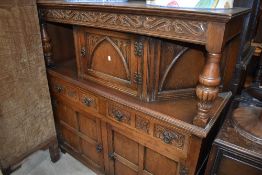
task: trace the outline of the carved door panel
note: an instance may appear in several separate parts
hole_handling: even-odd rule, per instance
[[[119,132],[115,131],[111,126],[108,126],[108,140],[109,146],[108,144],[109,150],[109,155],[108,155],[110,163],[110,171],[109,175],[138,175],[139,152],[139,144],[136,142],[130,139]]]
[[[108,86],[129,94],[136,96],[138,96],[138,84],[140,84],[142,76],[140,71],[141,63],[140,63],[143,52],[143,46],[138,42],[139,38],[134,35],[130,34],[126,34],[118,32],[114,32],[106,30],[93,29],[89,28],[81,28],[77,27],[79,28],[75,28],[75,38],[77,47],[78,73],[81,77],[92,80],[103,85]]]
[[[72,150],[77,153],[80,153],[79,139],[80,139],[78,135],[77,134],[78,125],[77,118],[77,112],[67,105],[66,105],[60,101],[56,100],[55,101],[55,108],[54,113],[55,111],[56,124],[58,127],[58,133],[59,139],[62,145],[68,147]]]
[[[145,146],[140,144],[134,140],[125,135],[116,128],[112,126],[108,125],[107,128],[108,132],[108,147],[109,153],[108,157],[110,162],[109,165],[110,175],[169,175],[183,174],[180,172],[186,172],[182,175],[187,175],[187,170],[183,171],[179,161],[176,161],[164,156],[157,152]]]
[[[144,158],[144,164],[142,170],[143,168],[143,174],[162,175],[174,175],[178,173],[178,162],[172,160],[150,149],[146,147],[145,146],[143,150]]]
[[[97,118],[91,115],[84,113],[78,112],[78,110],[60,101],[56,101],[55,108],[55,113],[56,123],[59,129],[58,130],[59,140],[61,141],[62,147],[68,151],[73,151],[76,155],[81,157],[85,162],[101,172],[105,172],[104,171],[103,144],[101,138],[101,121]]]
[[[103,145],[101,139],[101,123],[99,119],[93,116],[79,113],[78,117],[79,123],[79,131],[81,136],[80,139],[80,143],[82,151],[82,156],[90,163],[95,167],[103,171],[104,167],[103,158]]]

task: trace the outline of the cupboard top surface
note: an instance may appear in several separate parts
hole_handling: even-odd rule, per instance
[[[167,16],[171,15],[178,16],[182,18],[187,17],[195,18],[196,19],[200,17],[204,19],[215,21],[227,21],[235,17],[246,13],[250,11],[248,8],[243,8],[221,9],[205,9],[183,8],[167,7],[147,5],[145,1],[141,1],[117,2],[87,2],[81,1],[79,2],[70,0],[38,0],[37,3],[41,6],[69,7],[80,8],[84,8],[103,9],[109,11],[115,10],[120,11],[125,11],[129,13],[144,14],[150,14],[161,16]]]
[[[196,103],[197,105],[197,99],[193,98],[177,100],[176,102],[171,100],[159,102],[150,102],[152,103],[143,102],[135,98],[119,92],[115,90],[104,87],[90,81],[79,79],[76,72],[74,63],[71,61],[55,66],[57,67],[48,69],[48,74],[55,77],[63,79],[95,94],[98,94],[103,97],[112,101],[116,102],[157,119],[183,129],[188,132],[192,134],[203,138],[207,136],[210,130],[218,118],[220,113],[228,101],[232,93],[221,93],[219,97],[216,101],[215,105],[212,109],[209,114],[212,116],[211,119],[205,128],[203,128],[193,125],[192,121],[195,116],[197,112]]]

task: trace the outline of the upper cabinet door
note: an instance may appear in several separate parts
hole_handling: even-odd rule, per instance
[[[114,32],[106,30],[102,30],[89,28],[75,27],[74,33],[76,47],[78,68],[78,75],[82,78],[88,79],[96,82],[105,86],[108,86],[134,96],[139,96],[139,86],[142,80],[141,63],[141,57],[143,53],[143,48],[138,47],[143,44],[140,44],[140,38],[135,35],[129,34],[125,34],[118,32]]]

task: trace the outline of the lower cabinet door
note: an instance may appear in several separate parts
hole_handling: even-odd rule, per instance
[[[82,152],[82,156],[97,169],[104,170],[103,149],[103,145],[101,139],[101,123],[99,119],[93,116],[79,113],[78,118],[79,122],[80,142]]]
[[[55,107],[55,111],[54,109],[55,114],[56,122],[58,126],[59,139],[62,145],[69,153],[73,153],[78,159],[91,166],[92,168],[101,172],[105,172],[104,171],[103,144],[101,138],[101,121],[97,118],[87,113],[82,113],[77,110],[71,106],[61,102],[57,100]]]
[[[109,156],[108,154],[110,161],[110,174],[113,175],[137,175],[138,173],[139,153],[139,144],[136,142],[130,139],[118,132],[114,130],[113,130],[111,126],[108,126],[108,138]]]
[[[109,162],[110,175],[174,175],[179,174],[178,167],[179,163],[164,156],[155,151],[144,146],[126,136],[116,128],[109,125],[107,128],[108,132]]]

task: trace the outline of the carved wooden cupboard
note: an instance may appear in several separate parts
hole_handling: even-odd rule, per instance
[[[221,112],[227,103],[231,95],[229,91],[239,46],[239,40],[244,18],[249,13],[247,9],[238,8],[226,10],[184,10],[146,6],[144,2],[110,3],[86,3],[42,0],[37,2],[40,19],[43,45],[47,65],[50,89],[52,97],[59,140],[62,150],[69,152],[99,174],[131,175],[136,174],[143,175],[171,175],[175,174],[182,175],[196,174],[201,168],[205,159]]]

